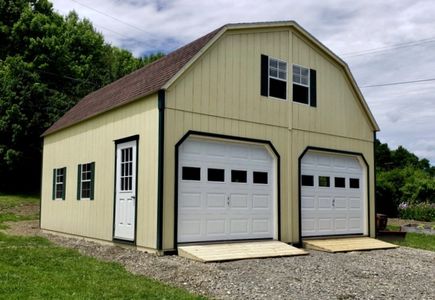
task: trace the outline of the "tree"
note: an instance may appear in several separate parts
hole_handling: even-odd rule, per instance
[[[390,150],[387,144],[384,144],[377,140],[375,142],[376,182],[376,207],[378,212],[384,213],[392,217],[397,216],[399,203],[403,203],[414,204],[424,202],[435,203],[435,167],[431,166],[427,159],[420,159],[415,155],[400,145],[396,150]]]
[[[39,191],[41,168],[41,143],[40,134],[85,95],[125,75],[162,56],[161,53],[142,58],[135,58],[130,52],[108,45],[101,34],[96,32],[89,20],[81,20],[73,11],[66,18],[54,12],[51,3],[46,0],[0,0],[0,192],[11,191],[24,192]]]

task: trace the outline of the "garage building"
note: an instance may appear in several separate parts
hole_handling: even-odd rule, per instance
[[[162,253],[176,250],[179,245],[223,241],[258,240],[276,240],[299,245],[304,238],[335,236],[374,236],[374,138],[378,127],[346,64],[294,21],[225,25],[154,62],[86,96],[44,133],[42,198],[41,203],[41,228],[47,231],[78,236],[113,243],[129,243],[144,250]]]

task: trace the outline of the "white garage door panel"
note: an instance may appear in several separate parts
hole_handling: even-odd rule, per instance
[[[363,180],[363,169],[357,158],[353,156],[340,155],[316,152],[309,152],[302,158],[301,165],[301,175],[313,176],[313,186],[301,185],[301,197],[302,237],[344,234],[362,234],[364,231],[364,207],[363,202],[364,196],[363,189],[364,185]],[[345,179],[345,187],[335,187],[335,181],[336,177]],[[329,177],[329,186],[320,186],[319,177]],[[350,179],[359,179],[359,187],[350,187]]]
[[[178,242],[191,242],[242,239],[273,238],[274,230],[273,175],[273,159],[265,147],[260,145],[230,143],[189,138],[179,147],[178,218],[178,229],[177,236]],[[192,167],[199,168],[200,180],[193,180],[183,179],[183,167]],[[224,170],[224,181],[208,181],[208,169],[217,169]],[[232,182],[232,170],[246,171],[246,182]],[[267,172],[267,184],[254,183],[254,172]],[[215,180],[220,179],[219,175]]]

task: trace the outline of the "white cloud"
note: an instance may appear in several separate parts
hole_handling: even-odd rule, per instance
[[[411,0],[362,1],[332,0],[319,1],[311,0],[304,1],[224,0],[209,1],[175,0],[171,1],[159,0],[54,0],[54,8],[64,15],[74,9],[80,16],[90,19],[96,28],[114,45],[128,49],[136,55],[158,51],[168,52],[226,23],[286,20],[295,20],[333,51],[340,54],[387,46],[394,44],[431,38],[435,38],[435,3],[430,0],[415,1]],[[435,82],[371,88],[361,88],[382,130],[378,135],[383,142],[387,142],[394,147],[401,145],[428,159],[435,165]],[[435,77],[435,41],[411,47],[404,47],[367,55],[342,57],[348,62],[355,77],[360,86]]]

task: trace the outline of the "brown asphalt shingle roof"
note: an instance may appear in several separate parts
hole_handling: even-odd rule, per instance
[[[106,86],[87,95],[44,132],[42,136],[47,135],[59,130],[70,126],[84,120],[133,101],[139,98],[156,92],[160,89],[185,65],[221,30],[221,27],[194,41],[172,52],[158,60],[135,71]]]

